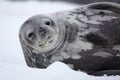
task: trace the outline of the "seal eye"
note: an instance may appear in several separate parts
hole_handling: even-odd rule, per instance
[[[52,24],[50,23],[52,22],[48,21],[44,23],[49,26]]]
[[[33,32],[32,32],[28,34],[28,38],[32,38],[34,34]]]

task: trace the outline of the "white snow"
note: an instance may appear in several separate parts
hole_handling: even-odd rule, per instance
[[[59,11],[63,10],[67,10],[72,9],[79,6],[74,4],[59,2],[38,2],[34,1],[26,2],[11,2],[3,1],[1,0],[0,3],[0,80],[120,80],[120,76],[109,76],[111,77],[106,76],[100,77],[90,76],[84,73],[79,71],[75,71],[71,70],[68,66],[62,63],[58,62],[56,62],[46,69],[39,69],[31,68],[27,67],[25,62],[21,47],[19,41],[19,37],[18,35],[19,29],[23,22],[30,17],[37,14],[44,14]]]

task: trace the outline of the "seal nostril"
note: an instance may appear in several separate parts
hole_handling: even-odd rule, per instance
[[[41,28],[40,26],[39,31],[42,32],[43,30],[42,26]]]
[[[97,34],[91,33],[89,35],[88,33],[85,37],[87,41],[91,42],[95,45],[107,45],[108,43],[108,41],[103,37]]]

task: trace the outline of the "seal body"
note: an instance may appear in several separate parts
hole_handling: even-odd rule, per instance
[[[22,26],[20,30],[20,40],[25,57],[27,63],[29,67],[45,68],[49,66],[51,64],[56,61],[60,61],[66,64],[70,67],[75,70],[80,70],[89,74],[97,75],[108,74],[112,75],[116,74],[120,74],[120,51],[119,47],[120,43],[120,7],[118,4],[112,3],[103,2],[101,3],[96,3],[85,5],[82,7],[72,10],[54,13],[46,15],[37,15],[32,17],[25,22]]]

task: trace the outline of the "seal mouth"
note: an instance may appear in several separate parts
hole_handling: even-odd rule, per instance
[[[48,36],[46,40],[42,43],[37,46],[44,47],[49,40],[51,37],[52,39],[52,36]]]

